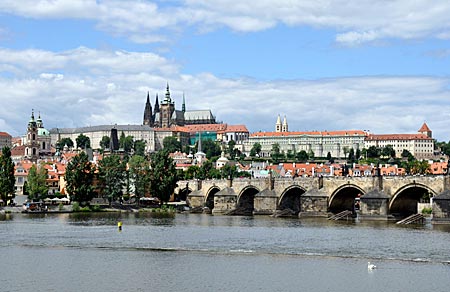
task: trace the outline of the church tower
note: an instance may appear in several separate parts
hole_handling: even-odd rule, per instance
[[[160,120],[160,125],[162,128],[166,128],[170,127],[172,123],[171,124],[172,115],[175,110],[175,106],[174,102],[172,102],[170,94],[169,86],[168,82],[167,85],[165,97],[163,102],[161,103],[160,108],[160,116],[159,114]]]
[[[429,128],[425,122],[424,123],[418,131],[418,132],[426,135],[427,137],[432,138],[432,132]]]
[[[149,93],[148,92],[145,107],[143,121],[143,125],[147,125],[152,127],[153,125],[153,121],[152,108],[149,97]]]
[[[280,115],[278,115],[277,121],[275,127],[275,132],[281,132],[282,130],[282,125]]]
[[[286,116],[284,116],[284,118],[282,126],[282,132],[288,132],[288,125]]]
[[[185,113],[186,111],[185,98],[184,91],[183,93],[183,99],[182,108],[182,112]]]
[[[34,162],[37,162],[37,160],[39,156],[39,151],[38,130],[38,125],[34,118],[34,111],[32,110],[31,118],[28,124],[27,131],[26,141],[25,146],[25,157],[29,159]]]

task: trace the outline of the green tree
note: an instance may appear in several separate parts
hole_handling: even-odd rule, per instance
[[[358,160],[361,158],[361,150],[358,148],[356,151],[355,155],[355,159]]]
[[[169,157],[169,153],[165,150],[162,150],[152,154],[151,158],[150,185],[150,191],[152,195],[160,199],[161,202],[167,202],[174,191],[176,185],[177,179],[177,174],[175,166],[173,159]]]
[[[406,149],[404,149],[401,154],[402,159],[403,158],[407,158],[408,161],[412,161],[416,159],[415,158],[411,153],[411,152]]]
[[[213,157],[220,156],[221,154],[221,149],[220,145],[216,142],[210,139],[203,140],[202,138],[202,150],[206,155],[207,158],[210,159]],[[198,140],[195,147],[197,150],[198,148]]]
[[[149,192],[150,176],[150,163],[143,156],[137,155],[133,155],[128,162],[130,178],[134,185],[134,192],[137,204],[139,204],[140,198],[145,196]]]
[[[99,144],[100,148],[104,150],[105,149],[109,149],[110,147],[110,137],[108,136],[103,136]]]
[[[48,173],[47,169],[42,164],[37,167],[33,164],[29,171],[27,179],[27,186],[28,198],[32,200],[43,199],[47,197],[48,193],[48,187],[46,181]]]
[[[348,155],[348,160],[351,164],[352,163],[356,161],[354,149],[352,148],[350,148]]]
[[[11,158],[11,152],[9,147],[3,147],[1,156],[0,157],[0,199],[2,199],[5,204],[11,199],[13,199],[15,195],[15,189],[14,164]]]
[[[134,140],[133,136],[125,136],[124,132],[122,132],[120,137],[119,140],[119,147],[123,149],[126,153],[130,153],[133,148],[134,144]]]
[[[190,166],[189,166],[185,173],[185,179],[190,179],[199,178],[200,171],[200,167],[196,165],[192,165]]]
[[[82,149],[86,149],[91,148],[90,143],[90,138],[81,133],[76,139],[76,144],[78,148]]]
[[[296,157],[297,161],[302,162],[306,162],[308,159],[309,158],[307,152],[305,150],[301,150],[301,151],[297,153]]]
[[[237,154],[237,152],[235,148],[236,142],[234,140],[230,140],[228,143],[228,152],[230,155],[230,157],[233,161],[234,160]]]
[[[82,205],[89,204],[89,202],[95,195],[93,183],[94,179],[95,167],[89,160],[88,155],[84,152],[82,152],[77,155],[71,159],[66,168],[65,179],[67,184],[66,189],[72,201],[78,202]]]
[[[172,136],[168,136],[163,139],[163,148],[169,152],[167,153],[172,153],[177,151],[181,151],[182,147],[181,142],[177,140],[177,138]]]
[[[143,140],[136,140],[134,143],[134,151],[135,155],[144,156],[145,156],[145,152],[146,142]]]
[[[381,154],[381,153],[380,149],[375,146],[371,146],[367,149],[366,156],[367,154],[367,158],[379,158]]]
[[[382,148],[381,152],[381,156],[382,155],[386,157],[390,157],[395,158],[396,154],[396,153],[392,145],[386,145],[386,146]]]
[[[272,145],[271,154],[271,156],[273,163],[279,163],[284,157],[285,156],[281,153],[279,144],[277,143],[276,143]]]
[[[255,156],[259,156],[261,151],[262,147],[260,143],[256,142],[257,143],[254,143],[250,151],[250,156],[255,157]]]
[[[430,170],[430,166],[429,163],[425,160],[421,161],[416,160],[409,162],[410,168],[410,174],[414,175],[415,174],[428,174]]]
[[[347,157],[347,153],[348,154],[350,150],[348,146],[344,146],[343,148],[344,156]]]
[[[103,197],[108,199],[110,206],[114,200],[115,201],[122,196],[125,183],[125,174],[126,168],[125,164],[118,155],[112,155],[104,157],[99,163],[98,168],[98,175],[99,181],[101,188],[101,193]]]
[[[59,140],[56,144],[56,147],[61,150],[67,145],[70,149],[71,148],[74,146],[74,141],[73,143],[72,139],[67,137],[68,138],[63,138]]]

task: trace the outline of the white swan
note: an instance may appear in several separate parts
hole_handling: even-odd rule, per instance
[[[368,263],[368,270],[372,270],[376,268],[376,265],[372,264],[369,262]]]

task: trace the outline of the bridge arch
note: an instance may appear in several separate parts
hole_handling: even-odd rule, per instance
[[[177,198],[180,201],[186,201],[188,196],[192,191],[189,187],[185,187],[185,188],[180,189],[178,193]]]
[[[300,202],[301,197],[306,191],[307,190],[302,187],[297,185],[293,185],[285,189],[280,197],[277,210],[281,210],[290,209],[294,211],[295,214],[298,214],[301,210],[301,200]]]
[[[215,194],[219,192],[220,190],[217,186],[213,186],[208,190],[206,194],[205,205],[207,207],[211,210],[213,210],[214,206],[214,198]]]
[[[248,186],[243,189],[242,190],[238,196],[237,205],[237,209],[241,210],[242,215],[251,215],[253,214],[254,206],[254,199],[256,194],[259,193],[259,189],[253,186]]]
[[[429,202],[429,198],[437,195],[434,190],[427,186],[423,184],[414,183],[406,185],[401,188],[394,194],[390,200],[389,205],[389,213],[396,217],[403,218],[418,212],[417,204],[422,201],[425,202],[425,201]]]
[[[332,194],[329,201],[329,206],[328,208],[330,213],[336,214],[343,211],[347,210],[355,212],[355,200],[356,198],[365,194],[365,191],[360,187],[356,185],[352,184],[345,184],[336,189]]]

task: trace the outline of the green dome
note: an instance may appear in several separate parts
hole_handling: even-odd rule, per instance
[[[38,131],[38,136],[49,136],[50,134],[50,133],[47,129],[43,128],[39,128]]]

